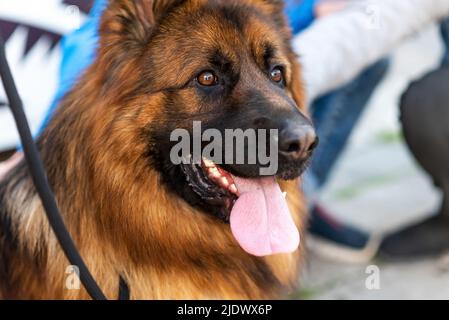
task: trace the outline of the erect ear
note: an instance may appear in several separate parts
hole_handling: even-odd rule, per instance
[[[109,46],[116,44],[129,47],[126,49],[132,49],[134,45],[141,45],[145,43],[151,35],[162,17],[171,9],[186,0],[110,0],[109,4],[104,13],[101,21],[100,30],[100,43]]]
[[[278,26],[283,29],[285,28],[290,33],[288,26],[286,18],[284,12],[285,7],[284,4],[284,0],[248,0],[249,3],[254,5],[258,8],[264,12],[273,19]]]
[[[277,13],[282,12],[284,8],[284,0],[249,0],[249,2],[257,5],[262,8],[262,7],[268,9],[268,11],[269,11],[274,14]]]
[[[130,89],[132,91],[131,84],[137,85],[137,78],[132,81],[131,77],[138,77],[138,62],[150,39],[162,19],[167,14],[178,5],[188,0],[109,0],[109,4],[103,13],[100,24],[99,35],[100,36],[96,62],[94,66],[97,70],[97,77],[104,88],[114,90],[119,95],[125,96]]]

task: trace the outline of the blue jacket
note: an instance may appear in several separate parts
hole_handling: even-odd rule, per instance
[[[285,0],[285,12],[289,20],[289,22],[293,30],[294,34],[298,33],[309,26],[315,18],[314,13],[314,8],[317,0]]]

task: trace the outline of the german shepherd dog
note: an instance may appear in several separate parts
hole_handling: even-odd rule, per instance
[[[103,14],[99,31],[100,37],[95,61],[61,102],[50,123],[37,141],[59,208],[81,254],[108,298],[116,300],[121,276],[128,283],[131,299],[268,299],[285,297],[297,285],[299,265],[303,257],[299,236],[305,225],[305,205],[297,183],[317,142],[313,128],[306,115],[304,97],[297,59],[290,45],[291,33],[283,14],[282,0],[110,0]],[[68,287],[66,270],[69,265],[48,223],[25,164],[21,162],[3,181],[0,188],[0,296],[5,299],[89,299],[88,293],[82,287],[78,290]],[[247,163],[219,165],[205,159],[199,164],[175,164],[170,160],[171,134],[177,128],[192,130],[192,121],[201,121],[204,128],[231,129],[278,129],[278,173],[264,178],[259,172],[260,164]]]

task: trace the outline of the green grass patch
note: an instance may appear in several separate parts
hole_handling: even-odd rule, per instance
[[[338,190],[333,194],[333,197],[338,200],[350,200],[371,189],[380,187],[384,185],[404,177],[405,173],[403,172],[395,172],[397,173],[392,173],[374,176],[360,182],[356,185],[352,185]]]
[[[391,144],[400,142],[404,141],[404,138],[402,132],[398,131],[383,131],[379,133],[375,136],[375,141],[382,144]]]
[[[315,287],[303,287],[298,290],[298,291],[293,293],[289,295],[289,299],[292,300],[311,300],[315,299],[321,294],[337,286],[338,282],[337,280],[330,280],[325,283]]]

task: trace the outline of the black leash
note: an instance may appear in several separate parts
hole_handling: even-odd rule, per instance
[[[130,292],[129,287],[127,283],[122,276],[120,276],[119,281],[119,291],[118,300],[130,300]]]
[[[6,58],[5,45],[3,40],[0,35],[0,74],[9,103],[10,108],[14,117],[21,140],[26,161],[35,187],[40,197],[49,222],[67,258],[71,264],[78,267],[80,271],[80,280],[83,285],[93,300],[108,300],[93,277],[78,251],[65,225],[56,203],[55,197],[52,191],[45,173],[44,167],[37,148],[35,144],[23,109],[23,105],[18,93],[13,77]],[[119,299],[125,300],[129,299],[129,289],[124,279],[120,276],[119,293]]]

